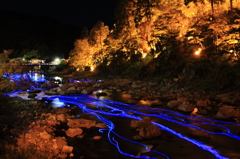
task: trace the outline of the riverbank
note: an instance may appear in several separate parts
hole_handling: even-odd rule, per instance
[[[90,115],[84,114],[76,108],[55,108],[48,104],[38,101],[28,101],[17,98],[11,98],[11,100],[7,97],[0,97],[2,103],[0,109],[0,129],[1,127],[0,136],[0,159],[37,159],[70,158],[96,158],[109,159],[118,155],[117,151],[112,148],[114,147],[107,143],[107,137],[97,131],[101,128],[106,128],[106,125]],[[100,148],[95,146],[101,146],[101,144],[108,144],[104,146],[110,147],[109,149],[105,147]],[[81,117],[76,117],[77,114],[81,114]]]

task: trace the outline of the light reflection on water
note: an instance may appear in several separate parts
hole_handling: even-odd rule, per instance
[[[36,82],[42,82],[40,83],[46,82],[50,80],[52,80],[56,82],[57,83],[62,83],[63,79],[63,78],[58,76],[50,77],[46,77],[43,73],[37,72],[29,72],[27,73],[19,74],[21,73],[12,74],[7,74],[7,73],[3,75],[3,77],[8,78],[9,78],[11,82],[25,80],[30,80]]]
[[[47,81],[44,75],[40,73],[32,72],[28,72],[30,73],[19,74],[21,73],[11,74],[4,74],[3,77],[8,78],[13,82],[14,81],[27,80],[31,80],[35,82],[45,82]]]

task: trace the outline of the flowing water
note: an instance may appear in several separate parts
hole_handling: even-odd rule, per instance
[[[174,159],[240,159],[240,125],[232,122],[211,119],[206,117],[200,116],[194,113],[184,113],[170,109],[166,106],[158,107],[152,107],[150,106],[153,101],[140,101],[135,105],[126,104],[128,100],[133,98],[130,95],[112,91],[108,92],[108,96],[100,97],[93,95],[74,94],[72,95],[61,95],[50,97],[45,97],[46,100],[50,100],[57,107],[66,106],[66,104],[78,106],[84,113],[94,116],[103,122],[107,124],[108,128],[102,130],[109,142],[113,147],[113,151],[117,150],[119,155],[114,158],[119,159],[138,158],[165,159],[169,158]],[[149,116],[154,124],[161,130],[161,136],[153,139],[146,139],[139,141],[135,141],[131,138],[138,132],[129,128],[132,120],[141,120],[144,116]],[[57,77],[60,82],[61,78]],[[40,78],[44,78],[43,74]]]

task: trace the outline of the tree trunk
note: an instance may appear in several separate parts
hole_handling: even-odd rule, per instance
[[[212,12],[212,18],[214,18],[214,0],[211,0],[211,4]]]
[[[230,9],[232,12],[233,8],[233,0],[230,0]]]

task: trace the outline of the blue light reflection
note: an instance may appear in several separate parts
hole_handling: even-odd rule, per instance
[[[105,115],[112,116],[124,117],[139,120],[143,119],[138,116],[149,116],[169,121],[185,127],[189,127],[195,129],[201,130],[214,135],[224,135],[235,139],[240,140],[240,137],[231,133],[231,130],[225,126],[217,124],[218,123],[228,124],[235,125],[240,125],[234,123],[209,119],[201,117],[184,115],[173,111],[159,108],[152,108],[127,104],[123,103],[117,102],[107,99],[102,100],[96,97],[85,95],[74,95],[70,96],[57,96],[61,102],[76,105],[80,108],[85,112],[93,115],[97,117],[108,126],[108,129],[100,129],[99,132],[108,131],[108,138],[111,144],[117,147],[118,151],[122,154],[128,156],[136,158],[151,158],[148,156],[137,156],[129,154],[123,153],[119,145],[116,138],[120,138],[130,142],[132,142],[146,147],[146,145],[124,138],[117,134],[114,130],[114,124],[109,120],[99,114]],[[157,125],[160,129],[171,133],[175,135],[180,138],[192,143],[200,148],[209,152],[214,155],[218,159],[226,159],[226,157],[220,155],[218,150],[215,150],[209,146],[201,142],[187,137],[163,125],[156,122],[151,122]],[[206,124],[220,127],[226,130],[226,132],[215,133],[190,124],[191,123]],[[169,157],[159,152],[153,150],[149,150],[149,151],[157,153],[167,158]],[[88,104],[96,106],[95,109],[91,109],[86,106]],[[187,120],[191,119],[191,121],[186,122],[186,118]],[[103,110],[102,108],[109,108]],[[146,112],[144,113],[140,111]]]

